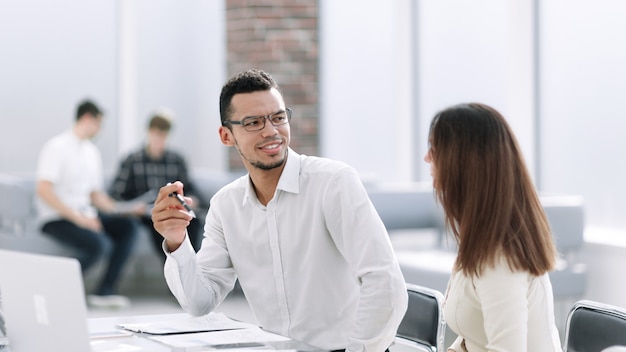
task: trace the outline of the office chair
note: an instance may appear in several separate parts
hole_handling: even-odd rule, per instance
[[[445,323],[442,308],[444,298],[441,292],[425,287],[412,284],[407,284],[408,294],[408,306],[407,311],[398,329],[396,336],[396,343],[405,346],[409,346],[413,350],[428,352],[439,352],[444,351]],[[400,350],[392,347],[391,351]]]
[[[606,348],[616,346],[626,346],[626,309],[610,305],[588,300],[582,300],[575,303],[568,315],[566,326],[566,331],[564,352],[599,352]]]

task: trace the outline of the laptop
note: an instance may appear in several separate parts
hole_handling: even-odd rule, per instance
[[[87,312],[80,264],[77,259],[5,250],[0,250],[0,297],[6,332],[9,342],[11,352],[25,352],[59,350],[67,352],[83,352],[91,350],[87,322]]]

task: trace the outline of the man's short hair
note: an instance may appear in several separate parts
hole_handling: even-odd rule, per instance
[[[274,88],[280,92],[279,86],[273,78],[266,72],[259,69],[249,69],[238,73],[231,77],[223,86],[220,96],[220,116],[222,122],[227,121],[231,114],[231,102],[234,95],[242,93],[250,93],[258,91],[265,91]]]
[[[156,129],[164,132],[168,132],[171,130],[172,124],[170,117],[163,114],[158,113],[153,115],[149,121],[148,128],[150,130],[152,129]]]
[[[89,100],[83,100],[78,106],[76,113],[76,120],[79,120],[83,115],[88,114],[92,116],[93,117],[97,117],[103,114],[102,113],[102,112],[95,103]]]

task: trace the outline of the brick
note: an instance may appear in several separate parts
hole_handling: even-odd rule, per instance
[[[226,0],[227,36],[227,68],[229,76],[246,68],[259,68],[267,71],[274,77],[280,86],[287,105],[293,107],[295,115],[291,128],[292,138],[291,145],[293,149],[303,154],[316,155],[319,149],[319,69],[318,0]],[[243,168],[239,155],[235,150],[231,150],[229,156],[229,167],[234,170]]]

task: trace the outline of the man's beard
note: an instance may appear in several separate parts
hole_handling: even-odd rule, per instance
[[[255,162],[251,162],[251,165],[259,169],[266,170],[270,170],[276,168],[277,168],[283,165],[286,159],[284,158],[283,158],[271,164],[265,164],[261,162],[257,161]]]
[[[253,161],[249,159],[247,159],[243,153],[242,153],[237,144],[238,143],[235,143],[237,148],[236,148],[242,158],[246,160],[250,163],[250,165],[256,168],[263,170],[270,170],[281,167],[285,162],[287,157],[288,151],[288,149],[286,149],[284,154],[282,158],[270,164],[266,164],[260,161]]]

